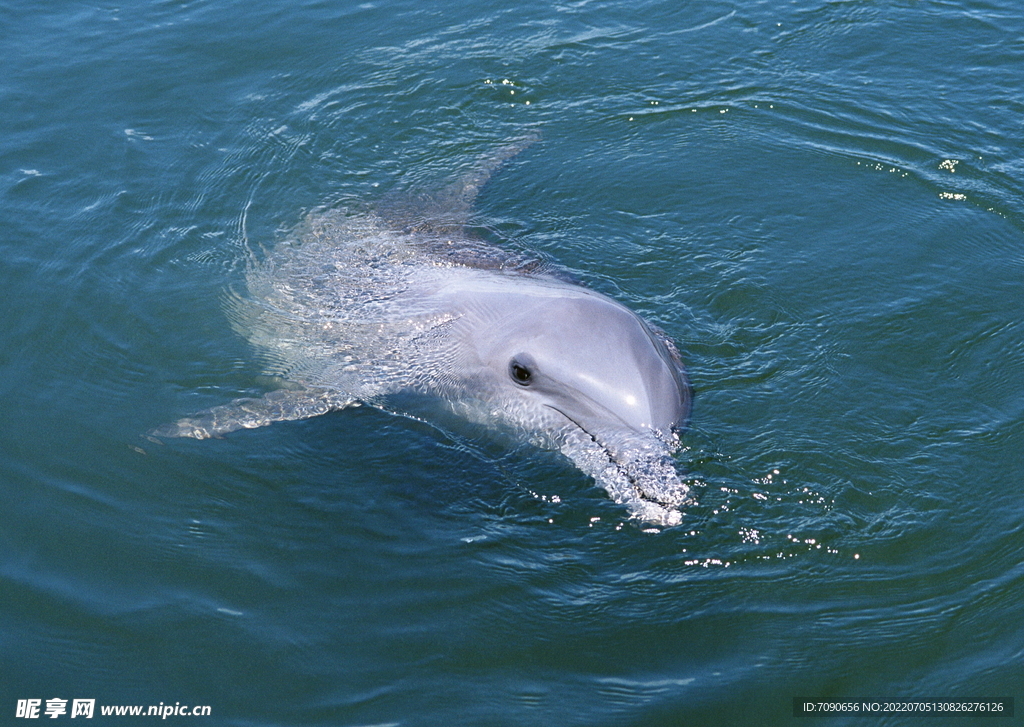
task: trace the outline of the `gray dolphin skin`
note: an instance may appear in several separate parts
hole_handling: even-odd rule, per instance
[[[475,193],[500,164],[528,144],[528,140],[508,146],[487,158],[456,184],[434,197],[420,199],[420,210],[385,213],[353,213],[336,209],[310,213],[291,237],[247,268],[245,293],[234,293],[228,311],[234,326],[265,358],[267,373],[286,383],[262,398],[237,400],[153,430],[153,436],[207,438],[281,421],[303,419],[363,403],[394,413],[485,427],[561,452],[642,522],[667,527],[681,522],[681,508],[691,503],[688,486],[679,478],[672,456],[679,442],[675,431],[686,423],[691,408],[690,388],[677,349],[667,337],[617,301],[576,284],[549,263],[475,239],[465,228]]]

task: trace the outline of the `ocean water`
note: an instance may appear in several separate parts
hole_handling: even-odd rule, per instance
[[[723,2],[227,2],[0,3],[0,344],[0,724],[21,724],[30,699],[44,721],[51,701],[94,700],[94,724],[150,723],[157,718],[102,715],[109,706],[209,706],[207,716],[168,716],[169,722],[220,725],[495,725],[974,724],[975,716],[858,711],[796,718],[793,700],[838,704],[987,702],[1024,697],[1024,18],[1011,0]],[[397,193],[439,185],[526,132],[541,137],[491,179],[478,198],[476,220],[495,243],[544,254],[659,325],[679,344],[695,388],[695,409],[676,461],[697,499],[678,527],[648,530],[557,453],[464,437],[365,407],[200,442],[147,440],[147,430],[190,413],[268,390],[259,359],[225,316],[227,292],[244,281],[244,251],[274,246],[314,208],[377,204]]]

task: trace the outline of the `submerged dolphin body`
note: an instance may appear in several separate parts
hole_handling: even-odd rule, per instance
[[[271,372],[289,383],[259,399],[241,399],[155,429],[155,436],[206,438],[280,421],[303,419],[364,402],[395,413],[413,413],[425,401],[459,419],[514,433],[540,446],[559,450],[642,521],[662,525],[678,524],[690,492],[674,468],[675,429],[684,424],[690,412],[690,389],[678,353],[670,340],[620,303],[569,281],[540,261],[502,250],[471,237],[463,228],[474,196],[492,171],[520,147],[512,146],[480,165],[466,179],[432,200],[413,225],[404,227],[378,215],[350,215],[338,210],[310,214],[292,241],[280,245],[259,262],[251,262],[246,277],[247,295],[237,295],[231,309],[233,325],[265,355]]]

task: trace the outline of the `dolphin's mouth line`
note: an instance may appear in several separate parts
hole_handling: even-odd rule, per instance
[[[629,472],[629,468],[624,466],[617,461],[612,451],[595,435],[574,418],[558,407],[550,404],[543,404],[563,416],[591,439],[604,453],[608,458],[609,462],[624,476],[639,498],[646,501],[653,502],[661,506],[671,508],[676,506],[672,503],[663,502],[647,495],[637,482],[635,476]]]
[[[575,419],[561,409],[550,404],[543,404],[562,415],[583,432],[608,455],[610,461],[614,462],[614,457],[609,449],[593,434]]]

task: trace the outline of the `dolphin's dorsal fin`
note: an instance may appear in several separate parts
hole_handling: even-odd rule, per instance
[[[415,193],[398,201],[387,204],[383,216],[407,231],[441,234],[460,231],[469,223],[475,202],[482,188],[501,166],[540,139],[540,133],[536,131],[522,136],[478,159],[471,169],[449,185],[433,193]]]
[[[506,162],[519,154],[539,139],[539,132],[535,132],[519,138],[478,160],[470,172],[441,192],[438,203],[454,217],[461,220],[464,225],[468,221],[477,197],[480,191],[495,172]]]

